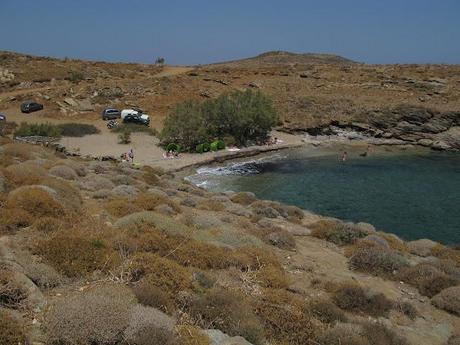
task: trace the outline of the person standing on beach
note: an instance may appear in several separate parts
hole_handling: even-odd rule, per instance
[[[342,162],[345,162],[347,159],[347,151],[344,151],[342,157]]]
[[[132,164],[134,161],[134,156],[133,149],[131,148],[128,155],[131,161]]]

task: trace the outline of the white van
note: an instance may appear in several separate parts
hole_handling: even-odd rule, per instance
[[[150,118],[149,115],[143,113],[137,110],[133,109],[123,109],[121,112],[121,118],[124,123],[134,123],[146,125],[148,126],[150,122]]]

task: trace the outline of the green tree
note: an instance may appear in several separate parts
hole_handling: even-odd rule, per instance
[[[159,57],[155,60],[155,64],[159,65],[163,65],[165,63],[165,59],[163,57]]]
[[[178,143],[188,150],[195,150],[197,145],[219,139],[230,138],[230,141],[235,142],[239,145],[245,145],[249,142],[257,142],[265,140],[272,128],[277,122],[277,115],[270,99],[261,92],[245,91],[237,91],[222,95],[214,100],[207,100],[201,103],[194,101],[187,101],[177,105],[173,112],[167,117],[161,137],[165,145],[172,142]]]

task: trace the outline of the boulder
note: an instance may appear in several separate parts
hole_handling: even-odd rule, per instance
[[[67,98],[64,98],[64,103],[68,105],[76,108],[77,106],[78,108],[78,102],[74,99],[69,97],[65,97]]]
[[[441,140],[434,141],[431,147],[436,150],[447,150],[451,149],[451,146],[447,143],[446,142]]]
[[[431,255],[431,249],[438,244],[438,243],[428,239],[420,239],[413,241],[407,242],[407,245],[411,253],[419,256],[426,257]]]
[[[424,139],[419,139],[417,143],[422,146],[429,147],[431,147],[433,143],[433,140],[426,138],[422,138]]]
[[[90,100],[88,99],[82,99],[84,100],[79,100],[77,103],[77,109],[80,111],[94,111],[95,109],[93,105],[92,105]]]

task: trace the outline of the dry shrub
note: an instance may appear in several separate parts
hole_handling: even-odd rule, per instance
[[[84,231],[79,229],[77,224],[72,228],[53,233],[52,235],[39,241],[35,247],[35,251],[42,256],[46,261],[63,274],[69,277],[75,277],[84,276],[96,270],[106,271],[113,267],[116,263],[117,256],[114,250],[107,245],[105,240],[101,234],[93,233],[91,227]]]
[[[360,328],[358,325],[342,323],[338,323],[332,328],[327,329],[326,331],[317,338],[317,342],[322,345],[369,345],[368,340],[363,336]]]
[[[343,223],[339,221],[329,220],[324,219],[318,221],[310,226],[312,230],[312,236],[332,242],[338,245],[345,245],[354,244],[358,239],[366,237],[370,233],[358,227],[354,226],[350,224]]]
[[[3,146],[3,155],[16,159],[20,161],[25,161],[31,159],[33,154],[35,150],[31,145],[19,143],[10,143],[12,144],[7,144]]]
[[[295,249],[296,245],[295,239],[293,235],[288,232],[284,230],[276,230],[265,234],[263,237],[264,242],[268,243],[279,248],[287,250],[291,250]]]
[[[441,259],[450,260],[456,264],[456,265],[460,266],[460,250],[456,250],[440,244],[438,244],[431,249],[431,253],[432,255]]]
[[[129,324],[124,333],[124,337],[123,337],[127,344],[134,345],[149,345],[153,344],[170,345],[177,345],[177,337],[174,329],[175,321],[171,318],[155,308],[147,307],[138,305],[132,308],[130,318]]]
[[[49,173],[54,176],[62,178],[68,180],[76,180],[78,176],[76,172],[70,167],[65,165],[56,165],[49,170]]]
[[[179,335],[179,345],[211,345],[210,341],[208,336],[202,332],[199,328],[191,325],[180,325],[177,330]]]
[[[14,273],[4,267],[0,266],[0,307],[10,308],[14,309],[18,309],[22,307],[25,299],[27,298],[27,291],[25,291],[23,287],[18,284],[14,277]]]
[[[4,310],[0,310],[0,345],[14,345],[25,344],[26,339],[23,325],[12,317]]]
[[[40,262],[36,262],[32,261],[32,262],[26,264],[22,263],[20,264],[24,267],[25,273],[29,279],[31,279],[35,285],[37,285],[41,289],[48,289],[53,288],[60,285],[63,281],[62,277],[55,269],[50,266]]]
[[[49,177],[40,180],[40,185],[46,186],[54,190],[57,194],[57,199],[65,208],[70,209],[74,211],[78,211],[81,209],[83,201],[79,190],[75,188],[67,181],[60,179]]]
[[[370,247],[358,248],[349,261],[350,268],[377,275],[388,276],[408,265],[407,259],[403,256],[395,251],[379,247],[374,246]]]
[[[379,236],[386,240],[391,249],[404,253],[409,253],[409,248],[406,243],[398,238],[394,235],[382,232],[378,232],[378,236]]]
[[[147,279],[143,280],[133,288],[134,293],[139,303],[143,305],[157,308],[169,314],[174,308],[173,302],[169,294],[164,290],[160,287],[152,285],[150,281]]]
[[[288,288],[291,281],[285,271],[281,266],[277,265],[265,265],[260,268],[257,272],[256,277],[260,284],[264,287],[278,289]]]
[[[34,228],[40,232],[49,233],[56,231],[61,228],[64,224],[61,220],[53,217],[44,217],[37,219],[33,224]]]
[[[112,216],[118,217],[122,217],[139,211],[139,208],[135,205],[134,205],[132,201],[126,198],[118,198],[109,201],[106,203],[105,208]]]
[[[460,286],[454,286],[446,289],[442,291],[438,294],[432,298],[432,303],[437,307],[445,310],[458,316],[460,316]]]
[[[338,322],[347,322],[347,318],[344,312],[340,309],[333,303],[329,300],[318,300],[310,303],[309,308],[310,312],[319,320],[324,323],[329,323],[327,324]]]
[[[417,287],[421,294],[431,297],[439,293],[444,289],[458,284],[459,280],[449,276],[439,270],[430,264],[427,263],[417,264],[418,265],[402,268],[397,274],[396,278]]]
[[[37,184],[47,173],[45,169],[31,162],[23,162],[25,163],[15,164],[11,165],[4,169],[4,173],[11,188],[15,188],[20,186]]]
[[[201,201],[197,204],[197,208],[203,210],[213,211],[217,212],[224,211],[225,209],[225,207],[223,203],[217,201],[206,199],[202,201]]]
[[[239,192],[230,197],[231,201],[244,205],[249,205],[254,202],[258,200],[257,199],[253,193],[247,192]]]
[[[290,205],[284,207],[288,215],[288,219],[295,222],[301,221],[305,216],[304,211],[298,207]]]
[[[307,304],[299,297],[284,290],[265,289],[261,297],[254,302],[255,306],[255,313],[262,321],[267,339],[274,343],[287,344],[309,344],[311,340],[315,337],[316,328],[309,314]]]
[[[11,208],[7,209],[1,208],[0,211],[0,234],[11,234],[15,233],[18,229],[29,226],[32,222],[32,216],[26,211],[20,208]]]
[[[383,324],[379,322],[375,323],[371,322],[365,322],[362,326],[363,330],[363,334],[367,341],[367,344],[372,345],[409,345],[406,339],[399,336],[394,331]]]
[[[366,290],[358,285],[354,284],[345,284],[336,291],[333,297],[334,303],[343,310],[354,312],[360,312],[374,316],[386,316],[393,307],[393,302],[389,300],[382,294],[373,294],[368,290]]]
[[[70,297],[62,298],[52,304],[45,318],[45,327],[48,337],[48,344],[52,345],[71,344],[87,345],[100,344],[114,344],[121,343],[124,330],[128,327],[130,318],[130,312],[135,303],[135,298],[130,290],[123,285],[109,284],[92,287],[82,292]]]
[[[460,345],[460,334],[454,334],[450,336],[446,345]]]
[[[169,206],[177,213],[181,213],[181,207],[177,203],[170,199],[166,197],[159,194],[153,193],[143,193],[138,195],[134,201],[134,204],[142,210],[151,211],[155,209],[159,205],[164,204]]]
[[[134,255],[132,265],[133,279],[136,280],[143,278],[142,282],[149,286],[162,288],[166,292],[173,298],[179,291],[185,290],[191,287],[191,274],[183,267],[170,259],[161,257],[155,254],[147,253],[143,253]]]
[[[160,183],[160,179],[157,175],[161,175],[159,170],[149,166],[144,166],[142,169],[144,173],[143,173],[142,177],[145,182],[149,185],[157,185]]]
[[[38,187],[34,187],[21,187],[10,193],[6,201],[7,208],[14,209],[22,209],[35,218],[47,216],[56,217],[62,216],[64,209],[53,197],[49,192],[42,188]]]
[[[263,326],[258,318],[251,309],[250,304],[246,297],[240,293],[219,288],[214,288],[195,299],[190,306],[190,313],[195,320],[197,324],[204,328],[217,328],[231,336],[241,336],[250,342],[257,345],[264,343],[264,337]]]
[[[394,305],[394,309],[398,310],[400,312],[405,315],[412,320],[415,320],[419,314],[416,308],[410,303],[406,301],[400,301],[402,302],[398,302]]]

